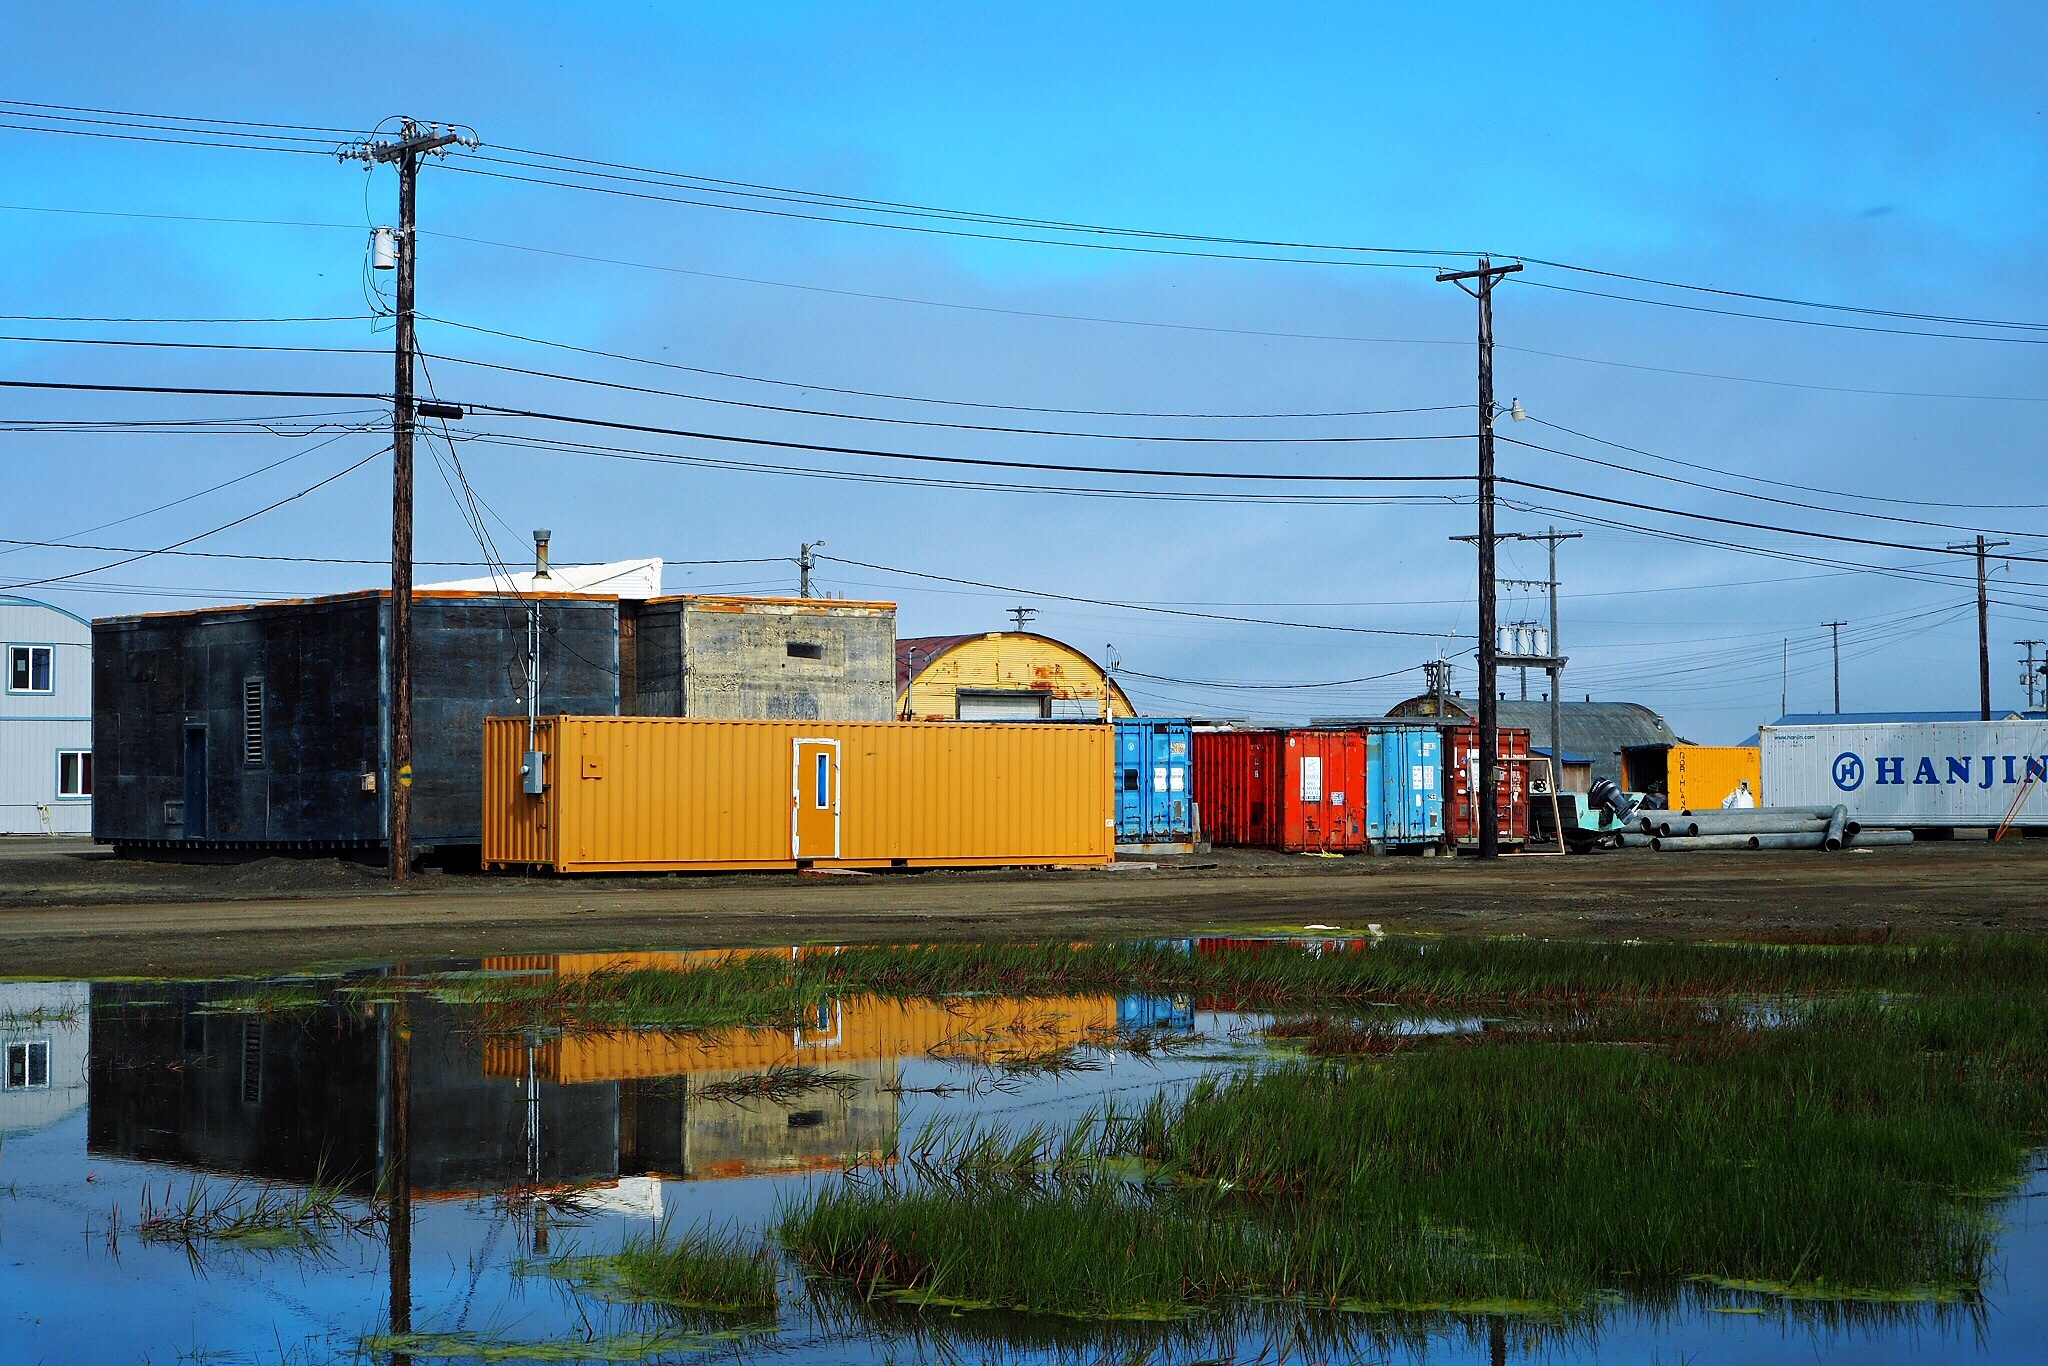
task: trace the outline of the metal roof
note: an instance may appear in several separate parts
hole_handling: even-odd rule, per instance
[[[1906,724],[1940,722],[1976,722],[1982,719],[1979,709],[1967,710],[1881,711],[1828,713],[1795,713],[1782,716],[1770,724],[1774,726],[1845,724]],[[1994,708],[1993,719],[2012,719],[2022,715],[2016,710]]]
[[[1620,778],[1618,751],[1628,746],[1685,743],[1659,714],[1640,704],[1624,702],[1582,702],[1560,702],[1561,746],[1568,756],[1581,756],[1591,763],[1593,775]],[[1505,700],[1497,702],[1497,721],[1500,726],[1528,729],[1532,745],[1550,743],[1550,702]],[[1428,693],[1395,705],[1387,714],[1391,717],[1433,717],[1436,699]],[[1448,720],[1470,722],[1477,708],[1477,699],[1454,694],[1443,699]],[[1315,718],[1313,725],[1361,724],[1369,718]]]
[[[90,626],[90,621],[59,606],[38,600],[14,595],[0,595],[0,605],[42,608],[62,615],[83,626]]]

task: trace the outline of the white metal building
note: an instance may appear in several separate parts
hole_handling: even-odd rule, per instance
[[[92,827],[92,705],[91,630],[88,622],[56,607],[20,597],[0,596],[0,834],[90,834]]]
[[[90,984],[82,982],[0,982],[0,1142],[40,1129],[84,1108],[88,1097],[87,1061],[90,1051]]]

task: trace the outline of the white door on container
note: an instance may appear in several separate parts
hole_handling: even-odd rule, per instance
[[[797,860],[834,859],[840,856],[840,744],[834,739],[797,739],[794,744],[795,753],[793,778],[792,855]]]

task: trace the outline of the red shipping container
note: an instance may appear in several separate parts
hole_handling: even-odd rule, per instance
[[[1349,852],[1366,850],[1366,738],[1358,732],[1318,730],[1195,732],[1191,779],[1205,834],[1215,844],[1267,847],[1288,851]]]
[[[1477,801],[1479,728],[1475,725],[1444,726],[1444,826],[1447,838],[1459,847],[1477,848],[1479,832]],[[1529,836],[1529,757],[1530,732],[1525,728],[1498,727],[1498,766],[1496,773],[1498,841],[1503,844],[1523,844]]]

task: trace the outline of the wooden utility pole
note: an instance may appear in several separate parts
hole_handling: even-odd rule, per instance
[[[1980,687],[1980,720],[1991,720],[1991,693],[1988,625],[1987,551],[1991,549],[2007,547],[2009,542],[1989,542],[1979,533],[1974,542],[1976,570]],[[1951,550],[1970,551],[1972,546],[1966,543],[1961,545],[1950,545]]]
[[[341,150],[342,158],[395,165],[399,175],[399,224],[395,246],[397,283],[393,405],[393,458],[391,588],[387,636],[388,788],[386,798],[390,877],[397,883],[410,877],[412,857],[411,818],[413,692],[413,451],[416,416],[413,387],[415,357],[416,193],[420,157],[455,144],[478,146],[475,136],[402,117],[397,140],[372,140]]]
[[[1833,712],[1838,716],[1841,712],[1839,639],[1839,629],[1848,623],[1844,621],[1834,621],[1824,624],[1831,632],[1833,660]]]
[[[1497,267],[1481,256],[1476,270],[1438,273],[1437,282],[1455,282],[1478,301],[1478,696],[1479,761],[1478,786],[1479,858],[1488,859],[1498,857],[1498,753],[1495,546],[1494,410],[1492,357],[1493,343],[1491,293],[1496,278],[1523,270],[1520,262]]]

